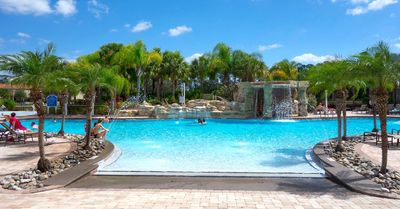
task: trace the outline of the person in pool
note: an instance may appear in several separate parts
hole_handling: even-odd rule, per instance
[[[38,129],[38,125],[34,122],[31,123],[31,128],[34,129]]]
[[[103,119],[99,119],[94,125],[94,126],[91,131],[92,136],[94,136],[94,138],[98,138],[102,139],[104,138],[106,134],[109,130],[107,129],[102,125]]]
[[[110,118],[108,115],[106,116],[105,117],[103,121],[103,122],[107,123],[110,122]]]

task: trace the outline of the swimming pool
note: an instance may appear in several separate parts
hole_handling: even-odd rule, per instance
[[[168,172],[217,172],[306,173],[320,173],[318,169],[312,166],[306,158],[306,151],[322,140],[335,137],[337,133],[336,120],[301,120],[297,121],[291,120],[284,121],[262,120],[240,120],[208,119],[206,125],[198,125],[195,120],[184,119],[180,120],[127,120],[115,121],[105,125],[112,129],[107,138],[121,150],[121,154],[115,162],[100,169],[105,172],[151,171]],[[361,134],[372,129],[372,119],[354,119],[348,119],[348,135]],[[66,124],[66,131],[72,133],[83,133],[84,120],[68,120]],[[61,122],[46,121],[46,131],[58,131]],[[388,130],[395,128],[400,128],[400,122],[391,118],[388,122]],[[30,121],[22,122],[28,126]]]

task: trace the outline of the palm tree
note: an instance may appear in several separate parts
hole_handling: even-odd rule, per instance
[[[87,60],[87,57],[80,57],[77,62],[69,65],[69,68],[74,72],[76,80],[75,82],[78,84],[81,92],[84,92],[85,96],[84,96],[86,104],[86,111],[87,109],[86,117],[85,132],[86,130],[85,141],[86,139],[85,149],[90,149],[90,143],[92,116],[93,114],[96,95],[96,88],[104,87],[108,89],[110,88],[109,84],[105,80],[108,70],[99,64],[98,63],[92,64]]]
[[[223,82],[225,85],[229,85],[230,81],[230,76],[233,71],[233,53],[231,48],[227,45],[223,43],[218,43],[213,50],[211,57],[210,70],[214,71],[218,73],[222,74],[222,78]]]
[[[175,101],[175,94],[178,82],[178,80],[185,80],[189,74],[188,71],[189,68],[187,63],[185,62],[183,57],[180,53],[179,51],[172,52],[170,51],[166,51],[163,55],[163,60],[162,65],[168,76],[171,80],[172,84],[172,95]]]
[[[393,54],[392,55],[387,44],[383,42],[378,42],[377,44],[354,56],[355,60],[353,60],[353,74],[358,76],[361,79],[365,80],[373,91],[376,98],[376,106],[379,115],[381,132],[382,142],[382,159],[380,173],[387,173],[387,157],[388,147],[387,124],[387,107],[389,96],[389,91],[393,90],[395,83],[399,78],[400,74],[400,64],[395,62]]]
[[[58,135],[63,136],[64,136],[65,132],[64,133],[65,123],[65,119],[67,112],[67,108],[68,98],[70,94],[75,95],[79,93],[77,85],[74,81],[73,76],[72,78],[73,74],[65,65],[61,70],[56,71],[50,75],[48,82],[46,84],[46,88],[53,93],[57,93],[59,96],[60,103],[62,116],[61,125]]]
[[[44,140],[44,128],[45,112],[43,103],[44,101],[44,97],[43,92],[50,75],[61,67],[60,58],[54,55],[55,47],[51,42],[43,52],[38,51],[34,52],[30,51],[24,51],[17,54],[0,56],[0,63],[1,69],[5,69],[10,71],[17,76],[12,82],[18,84],[22,84],[28,86],[30,90],[30,97],[33,102],[39,119],[38,136],[38,141],[40,158],[37,164],[37,168],[42,171],[47,171],[51,169],[51,162],[45,157]]]
[[[197,81],[199,86],[202,88],[205,80],[207,77],[211,77],[210,75],[209,66],[210,60],[210,56],[206,54],[205,54],[192,61],[191,65],[190,66],[191,70],[190,71],[192,80],[195,81]]]
[[[161,60],[161,57],[159,53],[155,51],[151,52],[147,52],[146,46],[143,41],[138,41],[134,44],[130,44],[121,48],[119,52],[115,53],[113,59],[113,63],[121,66],[127,69],[135,69],[137,87],[136,88],[136,98],[138,99],[140,98],[141,78],[143,69],[153,61],[156,60]]]
[[[162,57],[160,49],[156,48],[149,53],[152,56],[148,63],[143,69],[143,81],[144,89],[143,87],[144,93],[143,91],[144,98],[146,98],[148,93],[147,87],[150,79],[153,78],[153,92],[155,87],[154,83],[155,79],[159,77],[159,75],[158,75],[161,69],[161,65],[163,57]]]
[[[277,63],[271,68],[271,72],[278,71],[284,72],[285,74],[284,79],[291,80],[297,80],[298,78],[299,73],[297,67],[297,63],[293,61],[290,61],[286,59],[283,60]]]
[[[267,71],[267,68],[262,60],[262,58],[261,54],[256,53],[250,54],[244,52],[240,50],[237,50],[233,52],[233,59],[234,73],[235,75],[240,81],[245,82],[254,82],[255,80],[263,75],[263,71]]]
[[[104,73],[104,83],[106,83],[109,87],[109,88],[111,95],[111,110],[110,114],[114,114],[116,107],[116,103],[118,95],[122,94],[125,95],[129,95],[129,82],[126,78],[119,74],[118,73],[118,69],[116,68],[110,68],[112,69],[107,69]]]
[[[317,92],[326,91],[330,94],[334,94],[338,126],[338,133],[337,137],[338,143],[336,149],[336,151],[342,152],[344,149],[342,145],[342,139],[346,139],[347,125],[346,105],[346,101],[348,97],[348,91],[347,89],[351,88],[355,89],[357,93],[354,95],[357,95],[360,89],[364,88],[365,86],[364,82],[355,79],[348,74],[350,73],[348,61],[333,61],[331,62],[326,62],[322,64],[316,66],[310,69],[308,77],[310,81],[311,90]],[[342,113],[343,115],[343,133],[344,133],[342,138]]]

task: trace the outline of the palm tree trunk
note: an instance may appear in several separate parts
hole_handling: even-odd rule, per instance
[[[86,100],[87,112],[85,129],[86,133],[85,137],[86,143],[84,148],[86,149],[90,149],[91,130],[92,117],[93,105],[95,101],[96,92],[95,89],[92,89],[87,92],[85,100]]]
[[[38,141],[40,158],[37,164],[37,168],[41,171],[43,172],[48,171],[51,169],[51,164],[49,160],[45,158],[44,139],[44,122],[45,118],[43,102],[43,96],[41,91],[39,90],[34,90],[34,88],[31,92],[31,96],[38,116],[39,121],[38,134]]]
[[[174,100],[175,100],[176,86],[175,82],[176,84],[176,79],[173,79],[172,82],[172,95]]]
[[[144,78],[143,91],[143,100],[146,100],[147,96],[147,84],[148,82],[147,78]]]
[[[138,68],[136,74],[137,72],[137,87],[136,91],[137,89],[136,95],[136,99],[138,99],[139,101],[140,95],[140,90],[141,84],[140,86],[141,78],[141,69],[140,67]]]
[[[342,120],[341,116],[343,109],[344,92],[342,91],[336,91],[335,95],[336,99],[336,108],[338,127],[338,134],[337,141],[338,141],[337,145],[335,149],[336,152],[343,152],[344,150],[344,148],[342,144]]]
[[[373,132],[378,132],[377,125],[377,114],[375,105],[373,105],[372,109],[373,115],[373,119],[374,127],[372,131]]]
[[[347,140],[347,111],[346,113],[347,106],[346,102],[347,96],[347,92],[345,89],[343,92],[344,98],[342,100],[342,104],[343,120],[343,135],[342,140]]]
[[[388,98],[388,93],[385,88],[379,88],[377,91],[376,100],[377,98],[377,106],[379,114],[380,124],[381,129],[382,147],[382,159],[380,172],[384,174],[387,172],[388,149],[388,145],[387,126],[387,108]]]
[[[157,95],[157,97],[160,101],[160,95],[161,97],[160,91],[162,83],[161,78],[158,78],[157,83],[156,89]]]
[[[68,94],[64,92],[64,93],[61,94],[61,98],[60,103],[62,115],[61,127],[58,133],[58,135],[63,136],[64,136],[65,132],[64,133],[65,123],[66,109],[66,105],[68,97]]]
[[[115,111],[116,101],[117,97],[115,93],[114,93],[111,100],[111,110],[110,114],[113,115]]]

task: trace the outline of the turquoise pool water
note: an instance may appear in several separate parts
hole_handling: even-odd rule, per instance
[[[122,151],[121,156],[113,163],[102,169],[106,171],[159,171],[214,172],[261,172],[284,173],[314,173],[318,171],[305,159],[306,150],[313,147],[318,142],[326,139],[335,137],[337,132],[336,125],[336,120],[311,120],[289,121],[257,120],[238,120],[208,119],[206,125],[199,125],[193,120],[129,120],[115,121],[106,125],[112,130],[107,137]],[[348,135],[361,134],[372,129],[372,119],[348,119]],[[66,131],[73,133],[83,133],[84,121],[76,120],[68,120],[66,124]],[[61,122],[46,121],[46,131],[58,131]],[[395,128],[400,129],[400,123],[396,120],[388,120],[388,130]],[[28,127],[31,121],[23,121]]]

